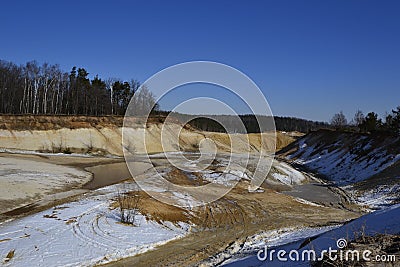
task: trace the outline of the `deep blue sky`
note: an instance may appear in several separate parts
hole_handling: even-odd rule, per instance
[[[43,1],[3,1],[0,10],[0,58],[20,64],[30,60],[60,64],[65,71],[73,66],[84,67],[93,75],[98,74],[102,77],[135,78],[142,82],[158,71],[173,64],[194,60],[209,60],[228,64],[242,71],[255,81],[265,94],[275,115],[284,115],[328,121],[334,113],[343,110],[350,118],[358,108],[365,112],[376,111],[381,115],[400,104],[400,1],[352,1],[348,0],[326,1]]]

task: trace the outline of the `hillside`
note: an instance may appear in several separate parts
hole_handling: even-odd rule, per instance
[[[346,189],[355,189],[355,194],[359,201],[366,204],[375,205],[387,204],[389,202],[398,201],[398,195],[400,191],[400,138],[383,134],[364,134],[325,130],[320,130],[308,134],[280,151],[278,155],[293,163],[300,165],[308,169],[316,172],[332,183]]]
[[[88,116],[25,116],[3,115],[0,119],[0,146],[3,151],[13,151],[17,150],[56,153],[70,153],[123,156],[121,144],[123,117],[113,116],[94,117]],[[153,117],[145,125],[140,119],[136,117],[135,127],[130,130],[132,142],[130,146],[138,153],[158,153],[164,151],[176,151],[180,149],[184,151],[198,151],[200,141],[206,138],[212,139],[221,153],[230,151],[230,141],[233,136],[225,133],[204,132],[188,126],[183,127],[179,137],[179,146],[168,141],[173,139],[175,125],[165,129],[166,136],[172,135],[167,139],[164,149],[161,145],[161,133],[163,117]],[[251,153],[257,153],[261,148],[261,138],[264,142],[263,150],[271,152],[275,150],[273,132],[258,134],[235,134],[234,136],[239,145],[233,148],[233,153],[239,153],[247,151]],[[296,139],[299,134],[295,133],[277,132],[276,148],[281,149]],[[146,136],[146,150],[142,142],[143,134]],[[246,146],[248,138],[250,146]],[[178,123],[175,127],[181,127]]]

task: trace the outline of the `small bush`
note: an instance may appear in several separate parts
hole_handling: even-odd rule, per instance
[[[133,225],[137,226],[136,218],[139,213],[139,207],[141,200],[141,196],[139,192],[140,191],[135,191],[129,194],[127,193],[123,193],[119,191],[117,195],[117,199],[119,207],[120,215],[120,219],[121,223]]]

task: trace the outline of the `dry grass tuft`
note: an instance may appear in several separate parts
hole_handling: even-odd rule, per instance
[[[6,259],[5,257],[4,262],[8,262],[14,257],[15,253],[15,249],[11,250],[10,250],[6,256]]]

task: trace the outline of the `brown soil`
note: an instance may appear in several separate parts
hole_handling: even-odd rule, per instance
[[[122,116],[104,116],[100,117],[90,116],[77,116],[61,115],[57,116],[41,115],[0,115],[0,129],[15,130],[45,130],[67,128],[74,129],[83,128],[87,128],[99,126],[99,127],[116,126],[122,126],[123,118]]]
[[[187,174],[186,174],[181,170],[177,168],[173,167],[171,171],[167,174],[165,178],[170,182],[176,184],[188,186],[199,186],[204,185],[208,183],[207,181],[203,180],[200,174],[196,172],[192,172],[191,174],[197,178],[189,178]]]
[[[156,221],[160,223],[163,221],[169,221],[174,223],[183,222],[189,223],[193,218],[187,211],[181,208],[166,204],[157,200],[156,200],[143,191],[134,191],[127,194],[130,195],[139,195],[140,201],[139,209],[141,214],[144,214],[148,220],[152,220]],[[119,208],[119,204],[117,200],[111,204],[111,209]]]
[[[13,130],[55,130],[63,128],[76,129],[98,127],[96,128],[115,127],[122,127],[124,118],[124,116],[99,116],[53,115],[0,115],[0,129]],[[147,123],[158,123],[163,122],[163,118],[156,116],[147,119]],[[138,117],[128,119],[130,123],[139,124],[144,124],[144,118]]]

